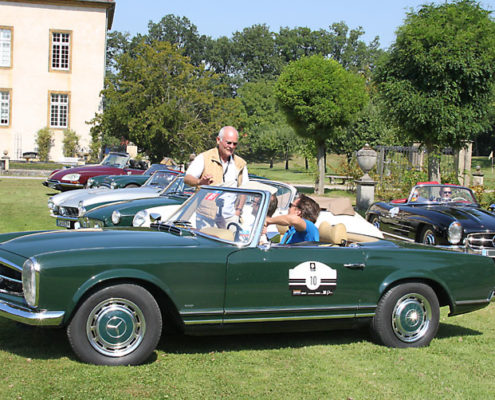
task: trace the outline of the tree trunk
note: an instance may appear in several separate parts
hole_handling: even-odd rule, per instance
[[[318,195],[322,195],[324,194],[325,172],[325,146],[324,141],[323,143],[319,143],[317,146],[317,158],[318,172],[318,176],[316,188],[316,194]]]
[[[270,166],[268,167],[273,168],[274,162],[272,157],[270,160]]]
[[[427,146],[428,158],[428,177],[429,181],[436,181],[440,183],[441,181],[440,165],[440,161],[441,153],[436,149],[432,146]]]
[[[309,168],[308,159],[309,158],[305,157],[305,169],[308,170]]]

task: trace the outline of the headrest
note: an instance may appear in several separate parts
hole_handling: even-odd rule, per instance
[[[288,226],[278,225],[278,224],[276,225],[278,232],[281,234],[279,235],[284,235],[287,230],[288,230]]]
[[[335,225],[330,225],[327,221],[323,221],[319,227],[319,234],[321,242],[330,243],[334,244],[339,245],[347,241],[347,233],[345,225],[343,223],[339,223]]]

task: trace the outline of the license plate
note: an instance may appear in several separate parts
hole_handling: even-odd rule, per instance
[[[57,219],[56,221],[56,225],[59,227],[62,227],[70,229],[72,221],[68,220]]]

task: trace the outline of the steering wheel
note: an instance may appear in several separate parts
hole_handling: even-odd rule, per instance
[[[238,223],[234,222],[231,222],[227,224],[227,229],[230,230],[230,227],[233,226],[235,227],[234,239],[236,242],[239,241],[240,237],[240,234],[242,230],[242,228]]]
[[[455,197],[451,200],[454,202],[459,201],[464,202],[467,200],[462,197]]]

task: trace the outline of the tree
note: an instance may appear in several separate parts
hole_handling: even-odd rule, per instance
[[[189,63],[189,59],[181,55],[179,50],[168,42],[155,42],[151,45],[141,43],[134,50],[132,55],[127,53],[117,58],[118,71],[113,82],[109,82],[103,93],[105,100],[105,108],[103,113],[96,116],[93,121],[92,135],[97,140],[105,140],[105,136],[123,137],[133,142],[154,161],[158,161],[167,156],[183,161],[192,153],[197,153],[210,143],[210,139],[227,121],[233,125],[238,124],[242,114],[242,108],[239,101],[234,99],[224,99],[218,94],[223,92],[214,75],[206,71],[202,66],[196,67]]]
[[[309,57],[304,57],[290,64],[284,69],[277,82],[275,93],[283,111],[287,114],[288,120],[298,135],[308,138],[314,141],[318,150],[317,156],[319,176],[317,180],[317,194],[324,194],[324,179],[325,169],[324,160],[326,139],[342,134],[342,128],[349,125],[366,104],[368,100],[368,96],[363,78],[344,69],[337,61],[326,59],[322,56],[317,55]]]
[[[429,179],[440,181],[439,152],[444,147],[462,148],[468,140],[472,140],[477,134],[485,130],[489,120],[490,110],[493,106],[493,97],[495,70],[495,23],[490,17],[490,13],[471,0],[463,0],[437,5],[424,5],[417,13],[409,12],[404,24],[398,29],[396,41],[382,63],[377,69],[376,79],[380,95],[385,103],[390,117],[400,126],[406,141],[416,141],[425,145],[429,155]]]
[[[53,132],[47,127],[40,129],[37,133],[36,142],[38,149],[38,156],[41,161],[49,161],[49,155],[51,148],[53,145]]]

